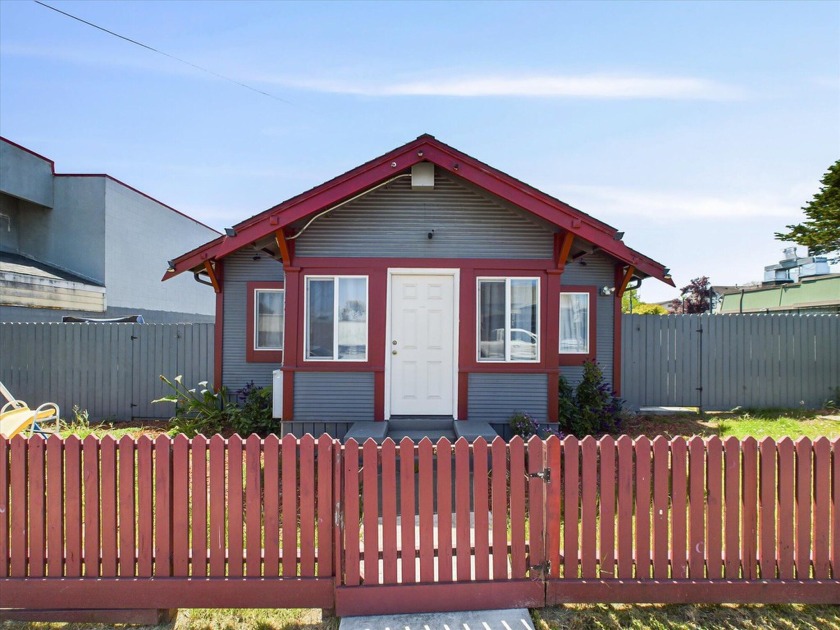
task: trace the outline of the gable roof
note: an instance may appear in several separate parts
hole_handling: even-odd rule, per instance
[[[362,193],[421,162],[431,162],[437,167],[529,212],[564,231],[591,243],[602,251],[635,268],[639,276],[656,278],[673,286],[673,282],[664,266],[625,245],[616,229],[517,179],[449,146],[430,135],[425,134],[410,142],[320,185],[287,200],[233,226],[236,235],[219,237],[171,261],[172,267],[163,275],[165,280],[186,271],[203,266],[206,261],[219,260],[234,252],[269,236],[295,222],[336,205]]]

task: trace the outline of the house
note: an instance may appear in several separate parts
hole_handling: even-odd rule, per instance
[[[429,136],[425,135],[228,229],[225,234],[173,260],[164,280],[188,271],[213,284],[217,298],[215,384],[237,389],[248,381],[269,386],[273,371],[281,367],[284,431],[343,434],[351,422],[435,417],[503,425],[514,411],[526,411],[542,422],[556,420],[558,374],[578,379],[585,359],[597,360],[616,389],[620,388],[620,308],[622,292],[650,276],[673,285],[666,268],[622,243],[622,233],[552,197]]]
[[[140,314],[146,322],[213,322],[215,312],[213,296],[186,276],[164,286],[159,282],[159,258],[148,254],[174,255],[218,236],[218,232],[108,175],[56,173],[53,161],[0,137],[0,322],[31,322],[61,321],[63,316],[90,318],[115,318]]]

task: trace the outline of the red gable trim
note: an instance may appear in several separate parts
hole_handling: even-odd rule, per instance
[[[615,239],[616,229],[564,203],[425,134],[409,143],[321,185],[263,212],[235,226],[236,236],[218,238],[174,260],[175,271],[164,274],[164,280],[199,265],[209,258],[220,259],[298,220],[330,207],[380,183],[422,161],[429,161],[445,171],[457,176],[597,246],[603,251],[636,268],[641,272],[671,284],[662,265],[629,248],[622,242]]]

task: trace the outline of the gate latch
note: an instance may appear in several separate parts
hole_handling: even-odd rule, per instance
[[[541,471],[530,473],[528,475],[529,478],[539,478],[546,482],[550,481],[550,468],[546,468]]]
[[[543,563],[529,566],[532,578],[538,578],[536,579],[547,577],[550,573],[550,560],[545,560]]]

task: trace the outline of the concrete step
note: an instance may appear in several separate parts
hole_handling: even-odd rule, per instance
[[[400,416],[392,417],[388,420],[389,430],[452,430],[452,426],[454,421],[452,417],[430,416],[404,417]]]
[[[454,442],[455,438],[455,433],[451,428],[451,423],[449,430],[439,429],[435,429],[427,430],[423,429],[403,430],[393,429],[389,431],[388,436],[397,443],[404,438],[407,437],[416,442],[418,442],[427,436],[435,444],[440,438],[445,437]]]

